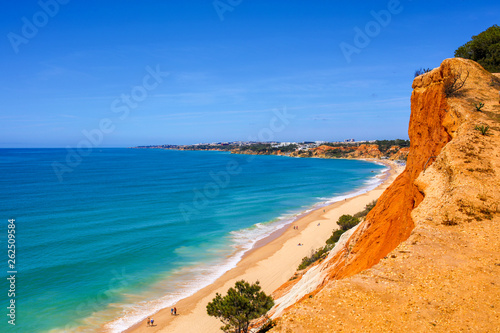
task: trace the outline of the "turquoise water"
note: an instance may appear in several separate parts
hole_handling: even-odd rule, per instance
[[[0,232],[0,247],[4,252],[3,277],[7,273],[7,219],[16,218],[16,327],[9,325],[5,313],[0,326],[1,332],[92,332],[103,324],[111,331],[118,332],[160,308],[169,306],[214,280],[238,261],[244,251],[252,247],[255,242],[288,223],[298,214],[321,202],[374,187],[379,180],[373,177],[386,167],[368,162],[347,160],[299,159],[275,156],[236,155],[222,152],[196,152],[126,149],[98,149],[85,157],[59,180],[52,167],[54,160],[64,164],[68,152],[64,149],[0,149]],[[2,307],[7,314],[9,283],[4,277],[0,289]]]

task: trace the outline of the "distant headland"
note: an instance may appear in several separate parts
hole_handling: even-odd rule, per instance
[[[370,158],[387,159],[405,161],[410,149],[410,141],[401,139],[391,140],[354,141],[354,139],[348,139],[341,142],[314,141],[298,142],[256,142],[246,141],[203,143],[188,145],[170,145],[168,144],[162,145],[140,146],[132,148],[148,149],[189,150],[202,151],[228,151],[234,154],[267,155],[275,155],[295,157],[340,158]]]

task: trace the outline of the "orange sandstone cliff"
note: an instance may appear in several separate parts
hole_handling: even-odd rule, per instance
[[[500,147],[499,133],[500,107],[498,97],[500,81],[473,61],[455,58],[444,60],[440,67],[416,78],[413,83],[409,135],[411,142],[405,170],[381,196],[376,206],[361,224],[344,234],[325,260],[313,266],[299,278],[288,283],[281,291],[271,312],[272,318],[279,318],[274,332],[327,332],[346,331],[361,332],[372,331],[439,332],[460,331],[499,332],[500,322],[500,227]],[[453,94],[445,95],[445,86],[458,74],[468,78],[463,88]],[[475,105],[482,101],[485,107],[478,112]],[[485,135],[481,133],[480,127],[487,128]]]
[[[407,160],[408,155],[410,151],[410,148],[406,147],[404,147],[400,149],[391,154],[390,159],[395,161],[400,160]]]
[[[377,145],[372,145],[362,144],[352,153],[348,154],[350,158],[379,158],[383,155],[380,151]]]
[[[393,146],[384,153],[380,152],[378,144],[359,144],[361,145],[343,146],[338,146],[334,147],[326,145],[322,145],[305,152],[303,151],[297,151],[290,154],[290,156],[299,157],[307,157],[332,158],[331,153],[340,153],[339,157],[346,158],[354,158],[358,159],[373,158],[379,159],[383,157],[389,158],[392,160],[405,160],[407,157],[409,149],[407,148],[402,148],[398,146]]]
[[[443,92],[443,81],[446,74],[450,69],[444,64],[440,69],[433,72],[425,82],[421,80],[415,80],[411,100],[412,109],[409,128],[410,146],[406,169],[395,181],[380,198],[377,205],[369,214],[361,229],[353,235],[346,249],[337,255],[339,261],[332,270],[331,277],[341,278],[355,274],[374,265],[389,252],[409,236],[414,224],[410,216],[413,209],[421,203],[423,196],[414,183],[414,181],[423,169],[426,163],[432,160],[452,138],[443,124],[447,113],[448,106],[447,99]]]

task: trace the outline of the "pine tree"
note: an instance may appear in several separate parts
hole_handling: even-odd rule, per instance
[[[491,72],[500,72],[500,28],[497,24],[492,26],[478,35],[471,38],[473,39],[460,47],[455,52],[455,57],[459,57],[473,60],[479,63],[487,70]]]
[[[236,282],[235,287],[228,290],[227,295],[223,297],[218,292],[214,299],[207,306],[207,311],[208,315],[213,316],[220,319],[225,324],[221,328],[224,332],[247,333],[249,325],[251,320],[258,318],[265,314],[274,304],[273,298],[262,292],[258,281],[251,285],[243,280]]]

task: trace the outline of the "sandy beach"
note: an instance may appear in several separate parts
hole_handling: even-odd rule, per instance
[[[391,168],[386,174],[384,182],[375,189],[352,198],[317,209],[297,219],[292,225],[298,226],[298,231],[289,226],[284,230],[271,235],[246,254],[236,267],[227,272],[212,284],[199,291],[193,295],[180,301],[174,305],[177,309],[177,316],[171,316],[170,308],[164,309],[153,315],[155,327],[148,327],[144,321],[126,330],[127,333],[136,332],[177,332],[181,333],[192,332],[220,332],[221,322],[213,317],[209,317],[206,312],[206,304],[212,300],[216,293],[225,294],[228,289],[234,286],[235,282],[242,279],[252,283],[258,280],[264,291],[270,294],[293,276],[303,257],[309,255],[311,251],[325,245],[325,241],[331,236],[332,231],[338,228],[336,222],[342,214],[354,214],[364,209],[365,205],[377,199],[405,168],[389,161],[382,161]],[[300,242],[304,246],[297,246]]]

